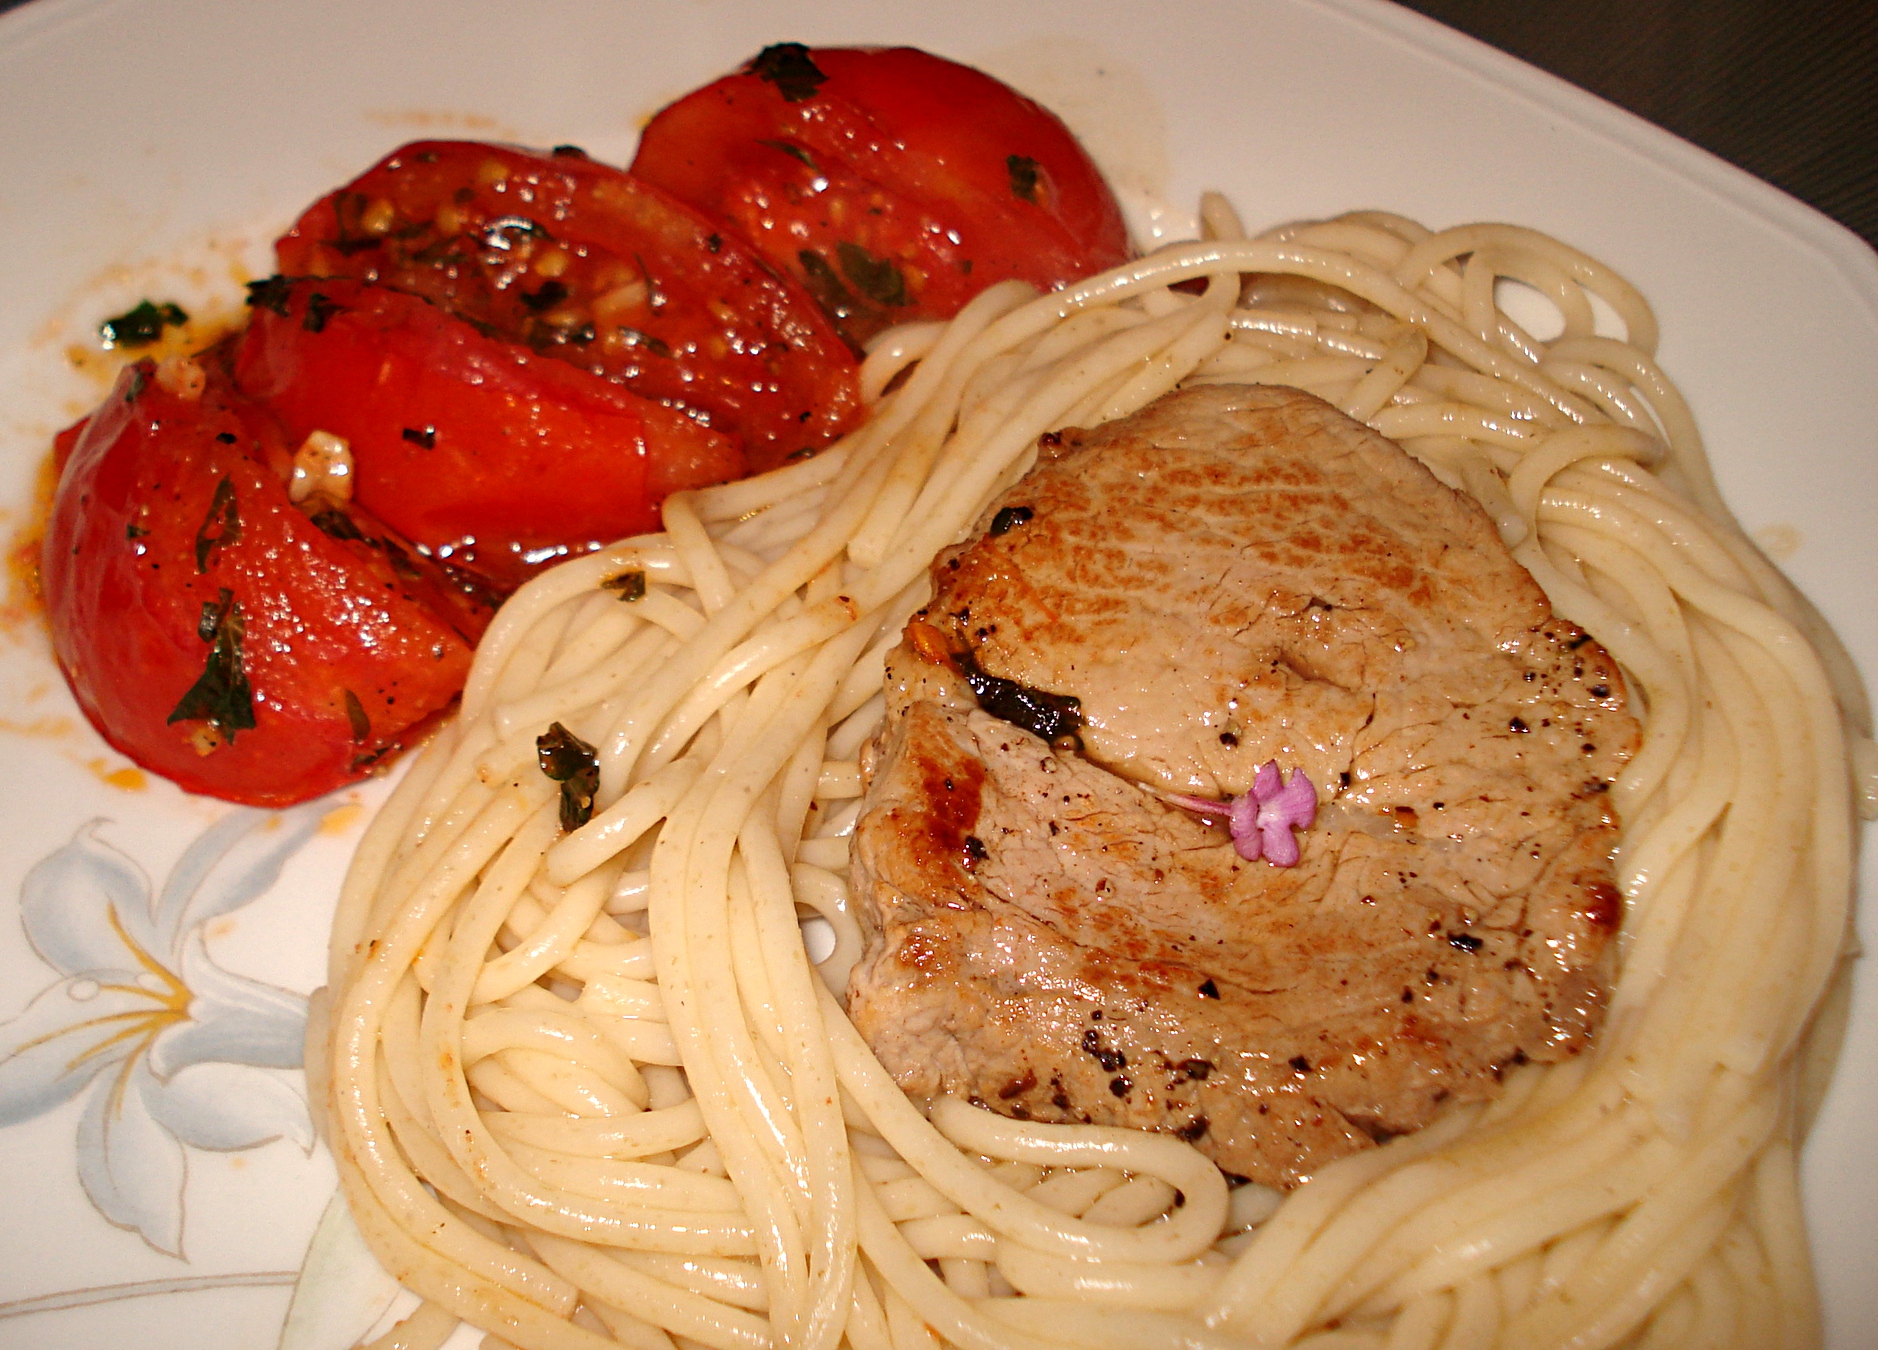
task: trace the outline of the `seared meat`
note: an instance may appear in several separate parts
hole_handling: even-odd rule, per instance
[[[1444,1102],[1489,1097],[1508,1063],[1573,1055],[1596,1027],[1620,903],[1610,868],[1617,827],[1605,792],[1638,740],[1614,661],[1550,607],[1473,502],[1445,488],[1401,450],[1312,397],[1286,389],[1211,386],[1179,392],[1116,424],[1046,439],[1038,466],[990,508],[969,542],[934,561],[934,597],[889,660],[887,722],[865,756],[867,795],[852,866],[867,948],[847,991],[855,1023],[909,1093],[959,1093],[1014,1117],[1162,1128],[1192,1140],[1231,1173],[1289,1186],[1333,1158],[1428,1123]],[[1272,758],[1317,785],[1320,811],[1294,869],[1239,859],[1222,825],[1166,803],[1164,791],[1221,797],[1246,791],[1259,765]]]

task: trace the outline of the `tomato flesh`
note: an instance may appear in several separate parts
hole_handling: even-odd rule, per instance
[[[445,600],[436,579],[363,517],[335,511],[322,524],[292,504],[275,466],[291,454],[270,416],[235,393],[212,361],[207,386],[195,399],[163,388],[148,361],[129,368],[70,448],[44,543],[42,574],[55,651],[81,709],[107,740],[132,760],[190,790],[254,805],[277,806],[304,800],[361,777],[451,703],[469,671],[472,641],[489,612],[463,598]]]
[[[738,478],[746,468],[737,444],[679,412],[516,344],[495,340],[415,295],[335,278],[259,286],[254,314],[239,344],[234,373],[242,392],[266,402],[296,444],[317,429],[346,439],[353,459],[353,497],[375,515],[440,558],[511,589],[545,565],[659,526],[658,503],[672,491]]]
[[[768,49],[744,70],[722,78],[660,111],[644,132],[630,172],[701,211],[727,221],[777,267],[804,283],[855,344],[887,325],[911,319],[948,318],[988,284],[1016,277],[1046,290],[1123,262],[1128,255],[1127,227],[1112,193],[1078,142],[1054,115],[982,72],[915,49],[815,48],[786,44]]]
[[[275,246],[281,271],[290,276],[347,276],[419,294],[489,332],[622,384],[741,441],[751,467],[761,470],[828,443],[856,422],[861,412],[854,360],[810,298],[764,266],[746,243],[659,190],[577,154],[546,155],[497,144],[437,141],[406,145],[344,188],[315,204]]]

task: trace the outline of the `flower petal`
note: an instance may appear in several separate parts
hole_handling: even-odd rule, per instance
[[[221,969],[208,956],[200,928],[193,930],[182,950],[181,977],[192,995],[187,1018],[164,1031],[150,1050],[152,1067],[159,1077],[168,1078],[190,1065],[213,1061],[277,1068],[298,1068],[303,1062],[307,1002],[304,996]]]
[[[1275,822],[1261,827],[1259,834],[1262,838],[1265,859],[1271,865],[1281,867],[1295,866],[1301,857],[1300,847],[1289,825],[1282,822]]]
[[[1255,832],[1260,805],[1253,792],[1249,790],[1230,801],[1229,824],[1230,833],[1236,841]]]
[[[1261,803],[1267,802],[1279,794],[1283,785],[1281,773],[1276,760],[1272,758],[1257,771],[1249,796]]]
[[[1289,824],[1305,829],[1314,823],[1317,801],[1315,786],[1300,767],[1293,771],[1283,790],[1274,797],[1271,805],[1280,811]]]
[[[101,820],[94,820],[79,828],[71,842],[41,860],[27,875],[21,891],[21,917],[29,940],[42,958],[67,977],[91,970],[131,968],[138,964],[125,941],[126,936],[148,953],[159,954],[152,932],[149,909],[149,882],[134,860],[96,836]]]
[[[40,993],[21,1014],[0,1026],[0,1126],[32,1118],[72,1097],[102,1069],[126,1059],[141,1043],[142,1035],[158,1027],[151,1019],[163,1011],[162,1003],[136,983],[140,972],[96,971],[57,982]]]
[[[1240,857],[1248,861],[1257,861],[1261,855],[1262,841],[1261,832],[1255,827],[1243,833],[1234,833],[1233,838],[1234,848]]]
[[[191,928],[252,902],[274,885],[286,860],[307,842],[332,806],[316,801],[282,813],[240,808],[214,824],[194,841],[172,869],[156,905],[156,925],[171,954],[179,949],[184,934]]]
[[[291,1084],[267,1071],[230,1063],[204,1063],[183,1067],[166,1081],[151,1079],[144,1092],[146,1105],[156,1121],[183,1142],[198,1148],[228,1151],[250,1148],[282,1136],[290,1138],[304,1150],[310,1150],[313,1136],[305,1099]]]
[[[100,1083],[90,1097],[80,1121],[77,1138],[78,1176],[88,1197],[109,1222],[139,1233],[155,1250],[182,1257],[183,1189],[186,1167],[182,1146],[147,1110],[145,1088],[153,1081],[140,1056]]]
[[[354,1224],[342,1192],[336,1190],[314,1232],[282,1329],[279,1350],[346,1350],[362,1341],[400,1292],[398,1281],[383,1269]]]

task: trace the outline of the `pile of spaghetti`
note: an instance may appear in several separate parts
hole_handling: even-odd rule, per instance
[[[1718,497],[1686,405],[1652,361],[1656,324],[1640,295],[1601,265],[1538,233],[1494,224],[1432,232],[1399,217],[1366,212],[1246,239],[1223,202],[1207,200],[1204,237],[1041,298],[1015,281],[987,290],[953,321],[883,334],[863,370],[871,418],[831,451],[759,478],[671,498],[662,533],[628,540],[537,578],[506,604],[480,648],[458,720],[421,756],[370,830],[344,887],[332,948],[327,1132],[357,1225],[385,1265],[426,1301],[391,1337],[402,1347],[438,1343],[462,1318],[519,1347],[1116,1347],[1809,1346],[1819,1333],[1794,1169],[1810,1099],[1802,1070],[1846,942],[1854,804],[1847,745],[1870,749],[1858,678],[1810,609],[1744,538]],[[1646,726],[1641,749],[1613,790],[1623,824],[1621,973],[1596,1048],[1570,1063],[1511,1071],[1500,1098],[1328,1167],[1289,1195],[1228,1181],[1197,1152],[1168,1135],[1011,1121],[956,1101],[909,1101],[846,1021],[839,998],[861,938],[847,902],[846,853],[861,788],[856,754],[880,718],[882,657],[922,598],[928,564],[1030,465],[1040,433],[1115,418],[1194,380],[1296,384],[1366,421],[1479,502],[1561,612],[1621,660]],[[543,775],[537,740],[555,724],[597,750],[592,819],[564,829],[562,785]],[[1502,278],[1550,297],[1560,331],[1539,341],[1495,303]],[[1597,334],[1594,295],[1622,321],[1624,341]],[[813,964],[802,933],[819,920],[833,950]]]

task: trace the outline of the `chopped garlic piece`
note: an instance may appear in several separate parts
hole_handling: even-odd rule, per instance
[[[295,454],[289,489],[290,501],[300,505],[316,495],[335,505],[343,506],[350,502],[353,490],[353,461],[349,445],[345,439],[321,430],[315,430],[308,435]]]
[[[197,361],[187,355],[172,355],[157,362],[156,379],[159,386],[174,395],[187,401],[194,401],[200,398],[206,386],[206,373]]]

